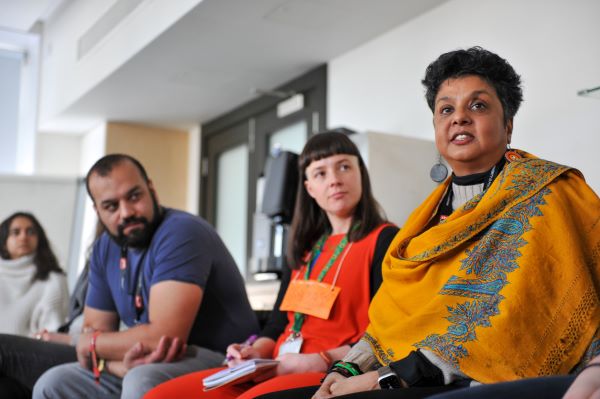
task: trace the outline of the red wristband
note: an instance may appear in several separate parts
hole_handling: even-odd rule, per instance
[[[90,342],[90,351],[92,362],[92,369],[94,377],[96,384],[100,384],[100,373],[101,371],[99,367],[99,361],[96,350],[96,344],[97,338],[100,334],[100,331],[95,331],[92,335]]]
[[[328,368],[331,366],[332,360],[330,356],[324,351],[322,351],[318,353],[320,357],[324,360]]]

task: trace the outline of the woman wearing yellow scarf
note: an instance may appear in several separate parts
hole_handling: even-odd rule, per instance
[[[600,348],[597,332],[600,322],[600,200],[577,170],[538,158],[523,151],[509,149],[514,117],[522,100],[520,78],[506,61],[492,52],[476,47],[443,54],[427,68],[424,84],[428,103],[433,112],[436,146],[454,172],[411,215],[390,246],[383,263],[383,282],[370,307],[370,325],[364,337],[328,375],[313,398],[324,398],[358,392],[361,397],[423,397],[436,391],[479,383],[485,384],[546,375],[567,374],[596,354]],[[399,388],[396,392],[366,394],[360,391]]]

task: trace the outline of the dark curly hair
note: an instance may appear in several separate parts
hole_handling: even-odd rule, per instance
[[[0,225],[0,256],[5,259],[11,259],[6,245],[10,232],[10,227],[14,219],[21,217],[29,219],[34,227],[38,240],[38,244],[34,258],[34,263],[37,269],[36,274],[32,277],[32,281],[39,280],[47,280],[50,272],[64,273],[59,265],[56,257],[51,248],[45,232],[38,220],[30,213],[23,212],[16,212],[3,221]]]
[[[294,213],[290,231],[290,242],[288,246],[287,261],[291,268],[300,268],[304,263],[304,257],[323,234],[331,233],[331,227],[326,214],[312,197],[310,197],[304,185],[306,178],[305,169],[314,161],[340,154],[355,155],[358,159],[361,176],[362,194],[354,213],[352,224],[360,222],[357,227],[348,232],[348,238],[350,242],[355,242],[365,237],[374,229],[386,221],[385,215],[373,195],[370,181],[367,169],[356,145],[346,134],[335,130],[316,134],[309,139],[299,157],[298,164],[299,179]]]
[[[422,83],[426,89],[426,100],[433,113],[435,106],[435,100],[441,84],[448,79],[472,75],[479,76],[490,84],[495,89],[503,108],[504,120],[505,124],[515,116],[523,99],[520,77],[506,60],[494,53],[479,47],[472,47],[465,50],[463,49],[444,53],[428,66]]]

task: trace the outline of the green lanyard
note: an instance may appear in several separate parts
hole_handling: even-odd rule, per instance
[[[348,237],[346,234],[337,246],[331,257],[316,279],[321,283],[327,273],[331,268],[348,243]],[[304,280],[309,280],[310,273],[312,269],[323,249],[327,236],[323,235],[317,242],[311,252],[311,258],[307,265]],[[299,336],[300,332],[305,319],[305,314],[297,312],[294,313],[294,323],[292,327],[293,336],[295,337]]]

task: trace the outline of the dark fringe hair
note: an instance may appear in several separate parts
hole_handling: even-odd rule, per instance
[[[328,131],[312,136],[305,145],[298,161],[298,170],[299,176],[296,203],[290,231],[290,236],[287,254],[287,260],[290,267],[296,269],[301,267],[305,262],[306,255],[322,235],[331,232],[331,227],[326,214],[308,193],[304,185],[306,178],[305,169],[314,161],[340,154],[354,155],[358,158],[362,188],[362,194],[353,216],[352,224],[357,226],[348,232],[349,242],[355,242],[365,237],[374,229],[387,220],[380,206],[373,196],[371,185],[367,169],[357,147],[346,134],[335,131]]]
[[[441,84],[448,79],[472,75],[479,76],[490,84],[494,88],[503,107],[504,124],[515,117],[523,98],[520,77],[509,63],[498,55],[477,46],[464,50],[458,50],[445,53],[441,55],[427,67],[425,76],[422,82],[426,89],[425,97],[430,108],[434,113],[434,103]]]
[[[57,259],[51,248],[45,232],[38,220],[30,213],[23,212],[16,212],[3,221],[0,225],[0,256],[5,259],[10,259],[6,243],[10,233],[10,226],[15,218],[22,217],[29,219],[32,223],[36,232],[38,239],[38,244],[34,259],[34,263],[36,266],[36,272],[32,278],[32,281],[40,280],[43,281],[47,280],[50,273],[55,272],[64,274],[58,263]]]

